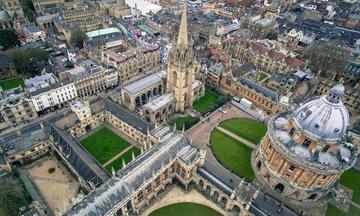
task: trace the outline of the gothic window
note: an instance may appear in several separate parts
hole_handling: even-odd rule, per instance
[[[312,142],[308,139],[305,139],[303,143],[304,148],[305,147],[309,147],[309,146],[311,143]]]
[[[177,72],[175,71],[173,71],[173,82],[172,80],[173,85],[177,86]]]
[[[231,79],[230,78],[226,78],[226,85],[231,86]]]

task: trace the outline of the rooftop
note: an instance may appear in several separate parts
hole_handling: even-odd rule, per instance
[[[144,90],[145,89],[154,85],[162,82],[162,79],[166,77],[166,71],[164,70],[161,71],[156,73],[145,77],[139,80],[127,85],[123,87],[123,89],[134,95],[135,94]]]
[[[167,93],[155,98],[144,105],[143,106],[143,107],[152,111],[155,112],[172,102],[176,100],[174,93]]]

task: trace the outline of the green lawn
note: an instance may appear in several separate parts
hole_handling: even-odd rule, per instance
[[[261,73],[259,79],[259,81],[261,81],[268,77],[265,73]]]
[[[178,204],[174,204],[166,206],[156,210],[151,213],[150,212],[150,216],[219,216],[223,215],[213,209],[203,205],[192,203],[176,203]]]
[[[109,160],[120,152],[127,148],[127,147],[131,145],[125,140],[117,135],[109,129],[105,127],[103,127],[86,138],[80,142],[87,150],[90,154],[91,154],[97,159],[100,164],[103,164]]]
[[[199,112],[204,115],[205,114],[214,110],[228,101],[227,97],[222,95],[216,91],[215,90],[207,89],[206,88],[204,96],[202,96],[199,100],[195,101],[193,105],[193,109]]]
[[[141,152],[138,148],[134,147],[132,147],[122,155],[115,160],[111,163],[105,167],[110,173],[111,171],[112,166],[115,170],[116,171],[122,168],[122,161],[124,158],[124,160],[126,164],[132,161],[132,152],[134,152],[135,157],[141,154]]]
[[[6,90],[18,87],[19,85],[24,86],[24,83],[22,78],[13,78],[5,80],[0,80],[0,85],[4,91],[5,90]]]
[[[237,175],[245,177],[247,181],[251,182],[254,178],[254,173],[251,166],[251,157],[252,149],[244,144],[230,137],[219,130],[218,129],[214,129],[211,134],[211,146],[214,154],[219,161],[226,168],[233,171]]]
[[[258,144],[267,131],[267,128],[265,124],[255,120],[245,119],[232,119],[224,121],[219,125],[223,128],[247,140],[255,144]]]
[[[351,169],[344,172],[340,179],[340,184],[348,188],[353,191],[352,201],[356,202],[356,203],[360,204],[360,184],[356,181],[360,179],[360,172]],[[342,216],[342,215],[346,216],[355,215],[360,215],[360,210],[352,205],[351,207],[348,214],[345,213],[338,209],[334,206],[330,204],[326,212],[326,216]]]
[[[199,119],[191,116],[192,115],[187,115],[185,116],[181,116],[174,118],[169,121],[169,125],[173,126],[176,122],[176,127],[178,130],[182,130],[184,124],[186,130],[193,126],[194,125],[199,121]]]

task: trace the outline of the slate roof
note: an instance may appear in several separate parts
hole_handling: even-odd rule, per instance
[[[264,96],[269,97],[274,101],[276,102],[279,101],[279,96],[278,94],[263,86],[256,83],[245,78],[241,78],[239,81],[242,85],[246,85],[249,88],[254,90],[259,93],[262,93]]]
[[[183,134],[172,132],[163,137],[161,142],[130,163],[123,169],[118,172],[115,176],[88,195],[85,199],[68,210],[64,215],[68,216],[71,215],[94,216],[107,214],[114,206],[120,203],[125,204],[129,200],[132,193],[140,188],[144,183],[152,178],[154,174],[159,172],[163,166],[167,165],[177,158],[188,164],[193,163],[198,156],[198,149],[194,146],[190,145],[188,141]]]

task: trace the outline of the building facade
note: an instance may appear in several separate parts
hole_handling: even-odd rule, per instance
[[[21,88],[16,88],[6,91],[0,92],[2,95],[2,100],[0,100],[0,129],[2,129],[13,126],[17,126],[19,124],[28,122],[38,117],[34,106],[32,101],[27,93],[23,92]]]
[[[157,71],[153,71],[160,66],[160,51],[158,47],[150,44],[148,44],[134,50],[132,49],[125,52],[118,52],[115,50],[106,51],[102,52],[102,56],[101,60],[102,64],[106,67],[111,66],[117,70],[119,78],[119,84],[124,85],[131,83],[144,77]]]
[[[253,153],[252,166],[256,174],[257,181],[263,186],[265,190],[269,191],[284,202],[294,207],[298,207],[305,212],[309,211],[313,207],[320,207],[327,203],[330,191],[338,181],[342,173],[354,165],[357,157],[357,150],[354,145],[346,141],[347,128],[349,123],[349,115],[347,110],[340,100],[344,93],[344,87],[341,85],[337,85],[331,89],[329,94],[319,97],[312,98],[303,104],[294,112],[284,112],[276,115],[268,122],[268,130],[257,150]]]

